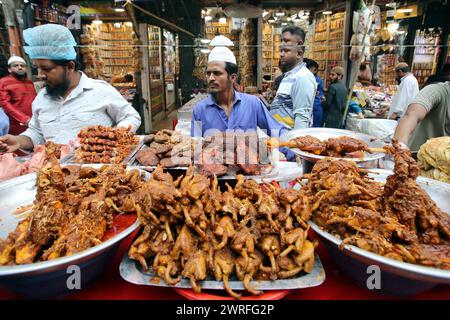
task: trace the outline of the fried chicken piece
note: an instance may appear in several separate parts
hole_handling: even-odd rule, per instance
[[[260,266],[262,265],[263,257],[261,253],[257,250],[248,256],[249,257],[244,256],[240,256],[236,261],[236,274],[238,279],[242,281],[245,289],[253,295],[257,295],[262,294],[262,291],[254,289],[251,282],[259,270]]]
[[[15,230],[8,235],[7,239],[3,240],[0,240],[0,265],[23,264],[32,263],[40,250],[41,246],[34,244],[31,238],[28,230],[29,226],[29,219],[25,219],[19,223]]]
[[[196,293],[201,293],[201,287],[197,283],[198,280],[204,280],[207,275],[207,270],[206,261],[207,257],[206,253],[201,250],[199,250],[189,257],[186,263],[182,272],[183,276],[190,279],[191,286]]]
[[[309,135],[305,135],[292,139],[286,143],[281,142],[281,143],[274,140],[269,140],[269,147],[281,146],[285,146],[291,148],[297,148],[303,151],[312,153],[318,155],[323,154],[326,148],[326,144],[317,138]]]
[[[356,151],[363,151],[368,149],[368,144],[363,141],[351,137],[345,136],[334,138],[329,138],[326,142],[326,151],[328,156],[338,157],[343,156],[348,153],[352,153]]]
[[[268,220],[273,231],[279,231],[280,227],[278,221],[274,221],[273,217],[278,215],[280,211],[280,209],[278,201],[275,197],[271,195],[267,195],[267,196],[261,198],[261,200],[258,206],[258,211],[261,215],[266,216]]]
[[[153,149],[147,148],[149,149],[144,149],[137,152],[136,158],[139,163],[145,166],[155,166],[159,164],[160,160],[156,153],[155,153]]]
[[[153,271],[162,279],[169,285],[176,285],[182,278],[181,274],[179,274],[180,267],[177,264],[176,260],[173,259],[171,255],[167,254],[157,253],[157,254],[153,262]]]
[[[241,295],[234,292],[229,286],[229,276],[233,273],[236,262],[236,259],[234,255],[228,247],[224,247],[214,253],[214,276],[217,281],[223,281],[224,285],[224,288],[228,294],[236,299],[240,299]]]
[[[228,216],[223,216],[220,220],[214,232],[215,235],[222,238],[220,243],[215,247],[215,250],[219,250],[225,247],[228,243],[228,239],[229,239],[233,238],[236,232],[234,229],[233,223],[232,219]]]
[[[294,254],[294,260],[299,267],[302,267],[305,272],[310,273],[312,272],[314,265],[314,249],[317,245],[317,243],[313,244],[310,240],[305,240],[302,252],[299,254]]]
[[[204,164],[200,166],[199,167],[199,173],[203,175],[208,177],[215,176],[221,176],[226,175],[228,171],[228,167],[222,164]]]
[[[269,258],[271,264],[270,271],[272,272],[271,277],[272,280],[276,280],[276,274],[277,274],[279,270],[278,266],[276,262],[276,257],[281,254],[280,253],[281,250],[279,236],[275,235],[268,235],[262,237],[262,242],[261,240],[260,246],[262,250]],[[265,268],[262,264],[261,269]]]
[[[183,225],[180,232],[177,237],[172,251],[171,256],[176,260],[181,260],[181,264],[184,265],[185,261],[197,251],[197,246],[198,240],[196,236],[192,233],[186,225]]]
[[[146,271],[148,270],[148,266],[146,260],[155,254],[150,245],[151,239],[156,235],[157,229],[156,227],[149,225],[145,225],[142,233],[132,244],[128,252],[128,256],[130,259],[137,260],[141,264],[142,268]]]

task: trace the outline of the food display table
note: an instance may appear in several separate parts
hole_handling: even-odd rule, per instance
[[[418,295],[410,297],[399,297],[380,294],[375,291],[369,291],[368,289],[359,287],[339,271],[333,263],[323,246],[320,244],[317,250],[326,271],[326,280],[322,285],[312,288],[297,290],[291,290],[287,296],[283,299],[310,299],[314,300],[371,299],[377,300],[384,299],[450,299],[450,285],[439,285],[428,291]],[[138,286],[127,282],[120,277],[119,272],[119,265],[123,256],[127,251],[135,235],[135,233],[127,238],[121,245],[115,257],[102,275],[89,286],[60,299],[69,300],[103,300],[107,299],[128,300],[146,300],[148,299],[169,300],[185,299],[171,288],[165,288],[145,286]],[[0,289],[0,299],[21,299],[18,295]]]

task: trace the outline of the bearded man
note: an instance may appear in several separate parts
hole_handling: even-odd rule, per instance
[[[31,80],[27,78],[27,66],[25,60],[18,56],[12,56],[8,61],[8,69],[9,75],[0,79],[0,106],[9,118],[9,134],[18,135],[26,130],[32,115],[32,103],[36,96],[35,88]]]

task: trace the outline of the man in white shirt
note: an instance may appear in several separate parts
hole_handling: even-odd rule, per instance
[[[281,56],[280,61],[283,67],[286,71],[271,105],[270,111],[274,118],[287,127],[297,129],[308,128],[312,126],[313,108],[317,87],[316,79],[303,60],[305,33],[300,27],[293,26],[282,29],[282,44],[280,54]]]
[[[68,28],[58,25],[48,24],[24,30],[24,39],[27,44],[24,48],[38,71],[38,77],[45,82],[45,87],[39,93],[32,104],[32,116],[27,130],[18,136],[6,135],[0,138],[0,152],[14,152],[19,149],[33,150],[34,146],[44,143],[49,140],[57,143],[66,144],[76,137],[81,128],[93,125],[116,126],[130,126],[134,131],[140,126],[141,118],[137,112],[121,95],[116,89],[104,81],[91,79],[77,69],[76,54],[74,47],[76,43]]]
[[[408,64],[401,62],[395,68],[397,75],[397,79],[400,79],[400,84],[398,87],[397,92],[394,96],[391,105],[388,116],[389,119],[393,120],[397,120],[401,118],[404,114],[407,108],[410,103],[416,96],[419,92],[419,88],[418,83],[414,75],[410,72]]]

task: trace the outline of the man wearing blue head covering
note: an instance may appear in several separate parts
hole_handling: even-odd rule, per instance
[[[29,123],[29,128],[19,136],[8,135],[0,137],[0,152],[13,152],[19,149],[31,150],[37,145],[49,140],[59,143],[66,144],[76,137],[81,128],[93,125],[116,126],[131,126],[134,131],[140,126],[141,118],[135,110],[121,95],[116,89],[104,81],[91,79],[77,69],[75,45],[76,43],[69,29],[61,25],[48,24],[24,30],[24,39],[27,44],[24,48],[38,71],[38,78],[45,82],[44,89],[40,91],[32,105],[32,117]]]

